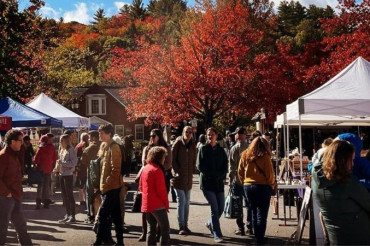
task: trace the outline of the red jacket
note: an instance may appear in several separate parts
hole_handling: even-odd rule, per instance
[[[6,196],[11,192],[12,197],[17,200],[21,200],[22,194],[22,165],[19,158],[19,153],[15,152],[8,146],[0,151],[0,196]]]
[[[44,174],[48,174],[52,173],[52,171],[55,165],[55,163],[57,159],[57,154],[53,145],[51,144],[46,144],[48,145],[41,146],[38,148],[36,153],[34,157],[34,162],[35,162],[37,167],[38,167],[42,170]]]
[[[141,212],[152,212],[159,208],[165,208],[167,211],[169,208],[169,204],[167,191],[165,183],[165,179],[163,171],[155,164],[149,163],[144,168],[141,174],[139,186],[139,189],[142,193],[142,201]]]

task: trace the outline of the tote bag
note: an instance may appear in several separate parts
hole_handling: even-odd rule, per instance
[[[242,199],[240,196],[236,196],[234,193],[234,189],[235,183],[233,183],[229,190],[228,194],[225,200],[224,215],[225,218],[232,219],[240,218],[242,215],[243,204],[242,203]]]

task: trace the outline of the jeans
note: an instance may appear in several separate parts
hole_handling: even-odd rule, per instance
[[[92,184],[91,183],[91,179],[89,178],[87,178],[86,183],[86,200],[87,212],[87,216],[89,219],[93,219],[94,217],[93,205],[95,196],[94,195],[94,189]]]
[[[37,191],[37,199],[41,199],[44,201],[50,199],[51,181],[51,174],[43,174],[43,180],[42,184],[38,184]]]
[[[244,191],[244,187],[243,186],[238,184],[239,183],[235,183],[234,192],[235,195],[240,197],[243,201],[243,198],[247,208],[247,218],[246,216],[247,226],[245,226],[249,229],[252,229],[252,211],[249,207],[249,205]],[[241,216],[242,217],[237,218],[236,222],[238,226],[239,229],[244,230],[244,224],[243,219],[244,215],[243,210]],[[242,203],[243,205],[243,202]]]
[[[177,189],[175,189],[177,197],[177,209],[178,217],[177,215],[179,226],[181,227],[188,226],[189,209],[190,203],[190,196],[191,190],[186,190],[188,191]]]
[[[264,239],[266,228],[268,212],[270,204],[271,192],[271,187],[267,185],[256,184],[252,185],[244,186],[244,190],[249,204],[252,211],[253,221],[253,226],[256,240],[258,244],[264,244]]]
[[[73,175],[69,175],[67,176],[61,176],[61,188],[63,200],[65,204],[64,204],[66,208],[66,212],[68,216],[75,216],[75,202],[73,194]]]
[[[203,193],[205,197],[210,205],[211,209],[211,217],[206,223],[207,227],[211,228],[212,229],[214,238],[221,238],[222,234],[219,220],[222,214],[224,209],[224,205],[225,201],[224,192],[218,192],[203,190]]]
[[[123,244],[123,226],[121,214],[120,197],[119,198],[121,188],[117,188],[119,189],[110,190],[102,195],[102,203],[99,210],[98,215],[98,226],[97,241],[101,241],[109,240],[111,236],[111,228],[112,222],[114,223],[117,240],[117,244]]]
[[[6,240],[9,221],[11,221],[15,228],[17,234],[18,240],[21,245],[32,245],[32,242],[27,232],[27,226],[25,218],[23,213],[21,201],[16,200],[11,197],[9,198],[4,196],[0,196],[0,245],[4,245]]]
[[[149,246],[153,245],[157,245],[156,233],[157,227],[156,225],[158,224],[160,228],[161,237],[160,241],[160,245],[170,245],[170,241],[169,230],[170,230],[168,217],[166,209],[160,209],[154,211],[150,213],[146,213],[146,219],[149,225],[149,229],[147,235],[146,245]]]

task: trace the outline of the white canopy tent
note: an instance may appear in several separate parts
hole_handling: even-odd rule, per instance
[[[83,127],[88,128],[90,124],[89,123],[89,119],[81,116],[66,108],[49,97],[42,93],[28,103],[27,102],[27,106],[35,109],[45,114],[53,116],[53,117],[63,121],[63,127],[68,128],[79,128]]]
[[[302,150],[301,125],[370,125],[370,63],[360,56],[357,59],[326,83],[315,90],[299,98],[294,102],[286,106],[286,118],[280,116],[278,124],[282,122],[288,125],[299,125],[299,143],[301,166],[301,174],[302,172]]]

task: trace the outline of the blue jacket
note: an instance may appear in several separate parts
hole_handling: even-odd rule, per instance
[[[338,139],[345,140],[351,143],[355,148],[355,155],[354,164],[352,169],[352,173],[364,184],[366,188],[370,191],[370,162],[366,160],[367,159],[361,157],[360,153],[362,149],[363,145],[361,139],[356,135],[352,133],[345,133],[338,135]]]

